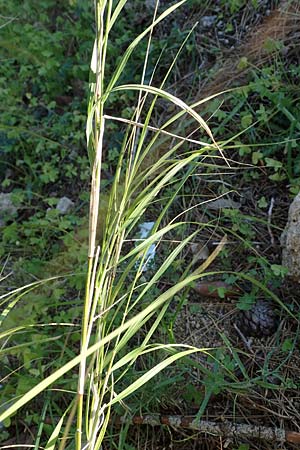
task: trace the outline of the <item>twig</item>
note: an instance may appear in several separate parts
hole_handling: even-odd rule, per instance
[[[274,241],[274,236],[271,229],[271,224],[272,212],[274,205],[274,199],[272,196],[270,203],[270,205],[268,211],[268,216],[267,227],[271,240],[271,244],[274,245],[275,239]]]
[[[252,339],[251,338],[247,340],[246,338],[239,328],[236,324],[237,323],[233,323],[233,326],[244,343],[247,349],[252,353],[253,353],[253,351],[251,347],[251,343]]]
[[[216,436],[227,438],[247,438],[260,439],[272,442],[276,441],[281,442],[300,443],[300,433],[291,431],[285,431],[284,429],[244,424],[234,424],[228,421],[219,423],[209,421],[197,420],[195,416],[165,416],[157,414],[148,414],[150,415],[126,417],[128,416],[117,417],[116,424],[148,425],[152,426],[167,425],[176,428],[183,428],[195,430],[199,432],[206,433]]]
[[[205,142],[192,139],[169,132],[161,128],[154,127],[149,125],[147,125],[147,129],[154,132],[159,132],[166,135],[174,138],[177,139],[198,145],[203,146],[212,146],[206,142]],[[139,128],[144,128],[145,124],[140,122],[127,119],[119,117],[112,116],[105,114],[104,117],[106,119],[117,121],[128,124],[132,125]]]

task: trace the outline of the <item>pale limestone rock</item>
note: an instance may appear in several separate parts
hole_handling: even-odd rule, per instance
[[[300,282],[300,194],[299,192],[293,201],[290,206],[288,216],[288,221],[284,231],[281,236],[282,254],[282,265],[288,268],[288,275],[295,281]]]
[[[212,210],[231,209],[239,209],[241,206],[242,205],[238,202],[236,202],[229,198],[227,198],[221,197],[217,199],[206,203],[203,205],[207,208]]]
[[[213,15],[209,16],[203,16],[200,20],[200,24],[203,28],[207,28],[207,29],[212,27],[216,21],[216,19],[219,17],[216,15]]]
[[[57,204],[56,208],[60,213],[61,214],[66,214],[71,210],[74,205],[74,203],[67,197],[63,197],[61,198],[60,198]]]
[[[11,194],[9,193],[0,193],[0,227],[4,226],[7,221],[13,219],[17,214],[17,209],[14,205],[11,198]]]

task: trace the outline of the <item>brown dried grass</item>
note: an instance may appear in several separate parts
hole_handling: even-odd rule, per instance
[[[233,52],[231,56],[222,62],[221,67],[216,73],[212,80],[203,84],[200,88],[196,100],[201,99],[225,90],[229,88],[243,84],[252,66],[258,67],[266,63],[274,57],[276,49],[272,50],[270,43],[278,41],[284,45],[284,52],[288,52],[288,47],[293,44],[300,31],[300,1],[289,1],[281,2],[280,7],[271,12],[270,16],[266,17],[261,24],[257,28],[252,30],[243,43],[238,49]],[[240,68],[239,64],[242,57],[246,58],[249,64],[246,68]]]

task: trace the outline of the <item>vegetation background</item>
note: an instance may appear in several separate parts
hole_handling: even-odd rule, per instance
[[[177,9],[174,2],[161,1],[157,12],[155,2],[127,1],[102,43],[105,49],[104,112],[99,107],[89,69],[95,34],[99,39],[99,24],[95,19],[93,2],[43,0],[9,1],[1,9],[0,125],[1,329],[0,441],[5,449],[20,446],[74,448],[75,427],[73,422],[79,378],[75,360],[85,340],[91,345],[117,331],[102,350],[87,360],[90,378],[86,379],[87,395],[85,426],[89,448],[192,448],[222,447],[224,442],[186,431],[160,428],[158,433],[129,427],[131,417],[144,414],[193,415],[199,419],[222,420],[299,432],[299,301],[296,288],[281,265],[280,236],[286,222],[289,202],[300,191],[299,114],[299,2],[187,0]],[[87,258],[91,233],[89,226],[90,181],[100,124],[95,127],[87,149],[85,128],[105,115],[105,132],[102,142],[101,189],[97,238],[102,244],[100,256],[94,253],[90,272],[92,286],[105,293],[105,305],[95,296],[92,311],[84,312],[83,299],[86,294]],[[251,311],[260,300],[271,302],[280,326],[266,337],[250,341],[244,315],[240,326],[240,311]],[[231,448],[261,448],[249,431],[249,436],[230,440]],[[129,45],[169,7],[171,13],[133,47]],[[148,238],[140,242],[139,225],[143,222],[156,222]],[[44,390],[27,401],[25,396],[44,380],[49,380]],[[153,86],[162,91],[150,91],[120,88],[131,84]],[[143,271],[151,246],[156,244],[153,265]],[[64,213],[58,206],[65,196],[71,202]],[[181,360],[175,344],[185,345]],[[210,348],[191,357],[196,348]],[[62,368],[65,375],[51,379]],[[124,2],[107,2],[114,8]],[[133,48],[127,62],[126,49]],[[210,288],[198,277],[209,280]],[[263,442],[264,448],[277,444]],[[232,329],[237,323],[241,334]],[[15,404],[23,399],[22,409]],[[133,121],[143,125],[132,127]]]

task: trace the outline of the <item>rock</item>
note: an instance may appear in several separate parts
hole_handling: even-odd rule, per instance
[[[56,208],[60,213],[61,214],[67,214],[74,205],[74,203],[67,197],[62,197],[58,202]]]
[[[205,207],[212,210],[231,209],[239,209],[241,206],[242,205],[238,202],[236,202],[229,198],[219,197],[221,198],[216,199],[216,200],[205,203]]]
[[[0,226],[4,226],[7,221],[13,219],[17,214],[17,209],[16,207],[13,203],[11,199],[11,194],[9,193],[0,193]]]
[[[210,16],[203,16],[200,20],[200,25],[204,28],[210,28],[215,22],[217,18],[217,15],[212,15]]]
[[[288,221],[286,226],[282,234],[280,239],[282,247],[282,265],[288,268],[288,275],[296,282],[300,283],[300,194],[299,192],[293,201],[290,206],[288,216]]]
[[[191,251],[193,255],[192,265],[201,260],[205,260],[208,258],[210,253],[208,248],[206,244],[204,243],[192,243],[191,246]]]

